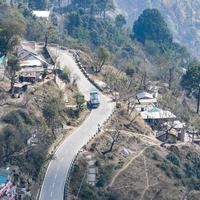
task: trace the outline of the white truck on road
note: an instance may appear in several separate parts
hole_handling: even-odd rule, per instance
[[[94,90],[90,92],[90,99],[87,104],[87,105],[89,109],[94,109],[98,108],[100,104],[98,91],[96,90]]]

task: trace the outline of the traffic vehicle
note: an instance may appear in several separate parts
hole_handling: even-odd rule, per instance
[[[99,107],[100,103],[99,98],[99,94],[97,90],[94,90],[90,92],[90,99],[87,103],[88,108],[93,109],[95,109]]]

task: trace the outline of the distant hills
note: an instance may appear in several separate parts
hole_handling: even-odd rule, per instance
[[[192,0],[194,1],[188,0],[114,0],[118,9],[127,17],[128,23],[131,28],[133,23],[138,17],[144,9],[149,8],[155,8],[159,9],[162,14],[165,18],[170,28],[174,35],[174,38],[189,48],[194,55],[199,56],[200,54],[200,0]]]

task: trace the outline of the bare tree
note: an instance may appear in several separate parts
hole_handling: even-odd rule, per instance
[[[10,86],[11,84],[10,89],[10,90],[13,95],[14,89],[14,85],[16,81],[17,72],[21,69],[20,68],[19,59],[18,59],[16,54],[15,53],[11,53],[13,54],[9,55],[8,61],[7,65],[5,69],[5,73],[6,77],[10,80]]]
[[[107,82],[108,86],[110,89],[111,94],[114,96],[117,96],[114,94],[118,93],[118,97],[117,97],[116,101],[120,101],[120,100],[125,102],[128,103],[133,100],[132,99],[132,98],[135,94],[135,87],[134,80],[132,77],[128,77],[121,71],[117,71],[111,70],[105,74],[105,81]]]
[[[111,140],[109,149],[106,150],[102,152],[103,156],[104,156],[108,153],[112,152],[113,150],[114,145],[119,141],[120,134],[120,130],[118,129],[115,130],[115,131],[110,134],[112,142]]]
[[[97,73],[101,72],[101,71],[103,67],[106,63],[107,62],[111,59],[111,55],[108,49],[104,47],[100,47],[98,51],[97,62],[96,64],[95,62],[95,66],[94,69],[95,73]]]

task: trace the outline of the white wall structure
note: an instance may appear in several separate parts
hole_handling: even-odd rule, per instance
[[[48,19],[50,15],[50,11],[48,11],[42,10],[44,11],[38,10],[34,10],[33,13],[36,17],[43,18],[44,18]]]

